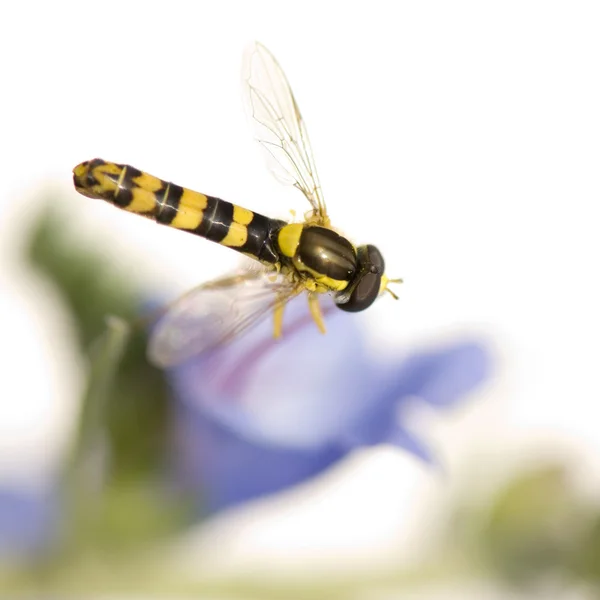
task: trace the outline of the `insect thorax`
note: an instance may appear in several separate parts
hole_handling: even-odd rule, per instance
[[[340,291],[346,288],[348,284],[353,278],[357,270],[357,262],[356,251],[349,241],[332,230],[321,226],[306,225],[305,223],[295,223],[284,226],[279,232],[277,241],[283,261],[288,263],[307,284],[307,288],[317,292]]]

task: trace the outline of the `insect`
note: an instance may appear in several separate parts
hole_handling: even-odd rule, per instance
[[[320,294],[331,293],[337,306],[343,311],[354,312],[365,310],[385,291],[398,298],[388,285],[401,279],[388,279],[384,272],[384,258],[374,245],[355,246],[332,227],[323,197],[305,124],[285,74],[273,55],[261,44],[255,43],[246,51],[244,61],[244,90],[255,137],[265,151],[269,167],[277,179],[300,190],[311,205],[302,222],[288,222],[267,217],[213,196],[202,194],[162,180],[130,166],[94,159],[78,164],[73,171],[75,189],[85,196],[105,200],[120,208],[152,219],[159,223],[190,232],[250,256],[258,267],[205,283],[193,289],[169,306],[152,331],[148,351],[151,361],[162,367],[171,366],[229,341],[273,313],[275,338],[281,335],[284,306],[289,300],[303,292],[307,294],[310,313],[320,332],[326,332],[318,298]]]

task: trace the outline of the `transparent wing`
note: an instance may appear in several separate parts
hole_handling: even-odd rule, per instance
[[[323,197],[305,124],[285,74],[273,55],[260,43],[255,42],[245,52],[243,66],[244,93],[249,114],[257,140],[266,152],[268,166],[277,179],[285,184],[292,185],[301,190],[310,203],[317,218],[322,222],[328,222],[326,207]]]
[[[152,331],[148,347],[148,358],[154,364],[160,367],[172,366],[229,342],[241,333],[246,331],[270,314],[277,303],[286,302],[300,290],[283,277],[261,272],[251,271],[229,276],[205,283],[193,289],[175,301],[159,319]]]

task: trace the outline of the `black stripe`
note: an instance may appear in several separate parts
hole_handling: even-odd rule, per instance
[[[247,226],[247,230],[248,234],[246,243],[235,250],[256,256],[259,260],[273,264],[277,263],[280,259],[275,243],[277,232],[286,222],[268,218],[258,213],[253,213],[253,219]]]
[[[268,229],[269,233],[264,245],[259,256],[261,260],[274,264],[281,260],[281,256],[278,249],[277,240],[277,236],[282,227],[287,224],[285,221],[267,218],[268,224]]]
[[[162,181],[162,188],[155,193],[159,207],[156,217],[156,221],[159,223],[169,225],[173,220],[177,214],[184,188],[174,184]]]
[[[207,196],[207,205],[200,225],[196,228],[195,233],[205,238],[214,242],[221,242],[226,236],[233,221],[233,204],[215,197]]]
[[[85,183],[90,188],[99,183],[97,179],[94,176],[94,172],[97,167],[101,167],[107,164],[103,159],[95,158],[97,159],[93,159],[87,163],[87,175]]]
[[[133,181],[134,178],[139,177],[142,173],[141,171],[128,165],[117,165],[125,170],[125,175],[117,189],[113,199],[114,204],[122,208],[128,207],[131,203],[133,199],[133,188],[136,187]],[[117,183],[120,176],[120,174],[116,176],[110,175],[108,176]]]

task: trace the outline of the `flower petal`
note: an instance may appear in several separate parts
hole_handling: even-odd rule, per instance
[[[337,310],[329,298],[322,303],[326,310],[334,308],[327,316],[328,335],[320,334],[310,319],[305,298],[299,298],[288,306],[288,326],[283,338],[276,341],[272,339],[272,324],[268,323],[202,361],[189,363],[172,372],[172,381],[177,395],[185,401],[198,405],[232,428],[239,430],[240,434],[260,442],[299,448],[307,448],[337,438],[347,419],[351,418],[355,402],[368,394],[378,377],[380,366],[367,357],[358,323],[360,317]]]
[[[285,489],[315,476],[361,445],[393,444],[428,462],[434,460],[427,446],[404,427],[398,408],[417,397],[436,406],[447,406],[458,401],[486,376],[489,370],[489,357],[485,344],[469,341],[432,351],[415,353],[396,365],[390,363],[385,370],[375,359],[361,358],[353,394],[343,394],[335,384],[344,375],[342,363],[337,370],[315,367],[326,392],[323,402],[331,402],[339,411],[336,422],[330,408],[312,403],[311,393],[322,398],[323,389],[314,390],[309,381],[299,388],[298,400],[306,400],[308,417],[304,421],[297,415],[290,424],[285,421],[285,410],[269,423],[275,431],[279,423],[285,433],[318,426],[319,420],[326,411],[332,424],[304,444],[293,443],[284,435],[267,434],[269,428],[256,426],[265,422],[233,400],[221,410],[196,399],[205,392],[198,377],[192,371],[176,372],[174,379],[179,396],[176,439],[180,447],[181,471],[186,485],[202,495],[205,509],[210,512]],[[261,391],[245,392],[257,395],[254,406],[256,411],[277,409],[275,402],[285,400],[291,385],[285,377],[273,380]],[[304,346],[295,346],[297,338],[288,340],[290,351]],[[278,357],[285,364],[284,358],[274,355],[273,369]],[[360,337],[354,332],[355,339],[360,343]]]
[[[180,405],[181,411],[176,432],[176,437],[180,452],[179,470],[185,486],[199,496],[199,504],[202,511],[210,513],[285,489],[315,476],[340,459],[345,454],[342,450],[331,447],[318,447],[309,451],[281,446],[263,445],[243,437],[206,413]]]
[[[487,378],[490,370],[490,357],[486,344],[472,341],[452,345],[440,350],[416,353],[408,357],[400,368],[391,366],[387,375],[387,383],[380,387],[377,395],[370,397],[370,401],[356,417],[344,434],[345,444],[350,446],[371,445],[397,440],[396,444],[404,447],[418,456],[425,457],[428,453],[411,438],[410,443],[399,416],[399,409],[409,401],[413,401],[417,398],[434,406],[449,406],[459,401],[475,387]]]
[[[431,352],[415,354],[408,358],[395,382],[398,396],[418,396],[428,403],[437,406],[449,406],[458,401],[489,376],[491,369],[491,359],[487,344],[475,341],[467,341],[448,346],[443,349]]]

